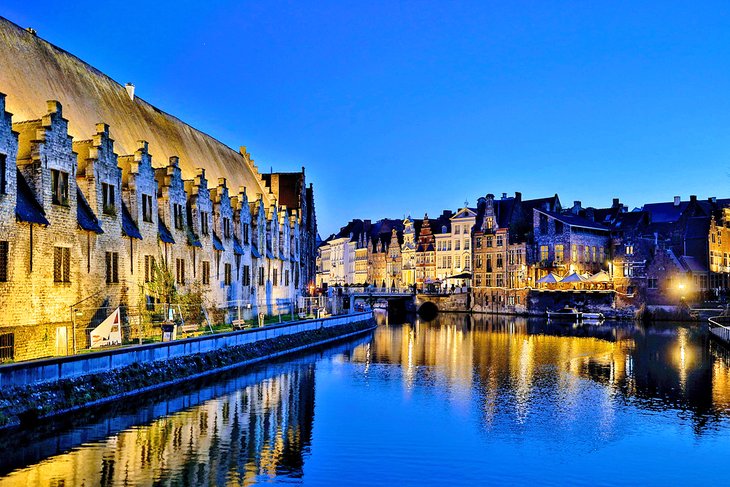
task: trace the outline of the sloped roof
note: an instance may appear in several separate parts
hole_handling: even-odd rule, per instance
[[[165,243],[174,244],[175,241],[170,231],[167,227],[162,218],[158,218],[158,236],[161,241]]]
[[[94,232],[98,234],[104,233],[99,223],[98,219],[92,210],[82,192],[77,185],[77,219],[79,227],[84,230]]]
[[[214,250],[220,251],[224,251],[225,249],[221,240],[215,232],[213,232],[212,237],[212,241]]]
[[[123,201],[122,204],[122,231],[124,235],[129,237],[137,239],[142,240],[142,236],[127,207]]]
[[[243,249],[239,240],[236,236],[234,236],[233,241],[233,249],[235,254],[239,255],[243,255],[244,253],[244,249]]]
[[[35,198],[33,192],[20,171],[16,169],[17,179],[16,217],[19,221],[44,225],[50,225],[45,216],[45,213],[42,207]]]
[[[251,194],[261,193],[267,206],[273,202],[257,171],[242,155],[214,138],[198,130],[136,96],[131,100],[125,87],[75,56],[55,46],[0,16],[0,83],[3,92],[7,93],[6,110],[14,114],[15,121],[35,119],[45,114],[46,100],[59,100],[64,108],[64,118],[69,119],[69,132],[76,140],[83,140],[95,133],[95,125],[100,122],[109,123],[111,136],[115,143],[115,152],[119,154],[133,154],[138,140],[148,140],[155,167],[166,166],[169,156],[178,155],[184,178],[193,178],[195,166],[205,166],[208,180],[215,181],[221,177],[227,178],[230,187],[246,186]]]
[[[549,211],[536,210],[568,225],[581,227],[596,230],[604,231],[608,232],[610,230],[608,227],[582,217],[571,214],[562,214]]]
[[[710,217],[692,217],[687,220],[685,235],[685,238],[690,239],[701,239],[705,240],[709,238]]]

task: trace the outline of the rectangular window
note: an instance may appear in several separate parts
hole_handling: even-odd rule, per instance
[[[284,271],[284,284],[285,286],[289,286],[290,276],[290,272],[288,269]]]
[[[486,238],[486,247],[489,248],[493,247],[493,237],[489,236],[487,237]]]
[[[14,333],[2,333],[0,336],[0,361],[14,360]]]
[[[583,262],[588,263],[590,260],[590,247],[586,245],[583,250],[584,250]]]
[[[142,205],[143,221],[148,222],[153,222],[152,215],[152,195],[142,194]]]
[[[243,269],[243,285],[246,286],[250,286],[251,282],[250,266],[244,264]]]
[[[183,229],[183,210],[181,204],[173,204],[174,225],[176,229],[181,230]]]
[[[578,260],[578,255],[577,246],[576,244],[572,244],[571,247],[571,261],[573,262],[577,262]]]
[[[555,245],[555,258],[556,262],[563,262],[564,258],[564,246],[559,244],[560,245]]]
[[[66,283],[70,282],[70,247],[54,247],[54,282],[61,282]]]
[[[605,257],[605,251],[604,247],[600,247],[599,250],[599,258],[601,263],[605,262],[606,258]]]
[[[262,266],[259,267],[258,284],[259,286],[263,286],[265,284],[264,267]]]
[[[225,217],[223,219],[223,230],[224,238],[230,238],[231,231],[230,224],[230,219]]]
[[[657,289],[658,285],[658,281],[657,278],[650,278],[652,277],[648,278],[648,288],[651,289]]]
[[[208,261],[203,261],[202,264],[202,281],[203,285],[209,285],[210,283],[210,262]]]
[[[231,280],[232,274],[232,267],[230,263],[225,263],[224,266],[224,285],[229,286],[231,285],[232,279]]]
[[[548,260],[549,258],[549,250],[547,245],[544,245],[540,246],[540,260],[544,262]]]
[[[459,268],[461,263],[460,256],[455,256],[454,259],[455,267],[458,268]]]
[[[185,264],[184,259],[176,259],[176,283],[179,285],[185,285]]]
[[[8,273],[9,251],[9,245],[8,241],[0,241],[0,282],[8,282]]]
[[[54,204],[68,206],[68,198],[69,190],[68,186],[69,178],[69,174],[58,170],[52,169],[51,172],[52,198],[52,203]]]
[[[150,282],[154,282],[155,278],[155,258],[149,255],[145,255],[145,272],[144,279],[146,283]]]
[[[504,287],[504,278],[503,274],[500,273],[496,275],[496,287]]]
[[[497,235],[496,238],[496,246],[498,247],[502,247],[504,243],[502,235]]]
[[[7,173],[7,169],[6,154],[0,154],[0,194],[5,194],[7,189],[6,186],[7,176],[6,171]]]
[[[592,246],[591,249],[591,254],[592,262],[597,262],[597,250],[596,246]]]
[[[103,203],[103,213],[109,215],[114,215],[116,211],[115,206],[115,189],[114,185],[106,183],[102,183]]]
[[[201,212],[201,231],[202,235],[209,235],[209,213],[207,212]]]
[[[248,223],[244,223],[243,226],[243,243],[245,244],[249,244],[249,228],[250,228]]]
[[[492,276],[491,274],[487,274],[486,277],[486,287],[492,287]]]
[[[470,240],[468,239],[467,238],[464,242],[464,250],[469,250],[470,246]]]
[[[276,269],[273,269],[273,275],[272,282],[273,286],[278,286],[278,269],[274,268]]]
[[[483,264],[483,256],[481,255],[476,255],[476,258],[475,265],[477,269],[481,269]]]
[[[118,270],[118,252],[106,252],[106,284],[119,283]]]
[[[502,269],[503,267],[503,256],[500,254],[498,254],[496,258],[496,268],[498,269]]]
[[[482,237],[477,237],[476,240],[475,244],[475,248],[479,249],[482,248]]]

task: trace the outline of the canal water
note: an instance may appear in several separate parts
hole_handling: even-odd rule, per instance
[[[249,485],[259,483],[297,485],[476,485],[480,484],[557,485],[727,485],[726,460],[730,454],[730,360],[726,351],[709,340],[705,327],[668,324],[571,327],[518,318],[441,315],[429,323],[415,319],[403,324],[382,323],[375,332],[355,341],[116,404],[22,432],[0,434],[0,485]]]

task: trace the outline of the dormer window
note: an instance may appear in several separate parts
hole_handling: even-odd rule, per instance
[[[52,169],[51,172],[52,198],[52,203],[58,205],[68,206],[68,195],[69,191],[68,188],[69,174],[58,170]]]
[[[116,215],[115,202],[115,189],[114,185],[106,183],[102,183],[103,201],[103,213],[107,215]]]
[[[183,216],[182,205],[178,204],[174,204],[173,207],[174,225],[176,229],[181,230],[183,229]]]
[[[148,222],[153,222],[152,215],[152,195],[142,194],[142,207],[143,221]]]
[[[201,231],[202,235],[208,235],[209,233],[209,213],[207,212],[201,212]]]
[[[6,194],[6,185],[7,177],[6,173],[7,169],[6,154],[0,154],[0,194]]]

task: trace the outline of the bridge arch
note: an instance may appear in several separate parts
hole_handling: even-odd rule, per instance
[[[439,311],[438,306],[434,302],[430,301],[424,301],[419,307],[417,311],[419,315],[425,319],[433,319],[437,315]]]

